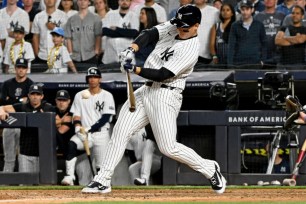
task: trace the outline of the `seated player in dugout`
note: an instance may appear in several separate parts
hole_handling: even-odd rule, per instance
[[[39,172],[39,156],[38,129],[30,127],[22,127],[20,135],[20,152],[18,158],[19,168],[19,172]],[[51,112],[55,112],[54,107],[50,104],[43,101],[44,95],[42,86],[36,84],[32,84],[29,89],[29,95],[28,93],[29,102],[25,103],[26,104],[21,103],[17,103],[10,105],[0,106],[0,120],[5,120],[9,115],[9,113],[21,112],[34,113]]]

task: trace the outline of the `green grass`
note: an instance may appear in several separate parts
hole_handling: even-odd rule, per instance
[[[84,187],[80,186],[51,186],[47,185],[45,186],[41,185],[39,186],[0,186],[0,190],[80,190]],[[114,189],[123,189],[121,190],[136,189],[148,190],[157,189],[211,189],[211,187],[209,186],[146,186],[145,188],[140,186],[115,186],[111,188]],[[253,185],[247,186],[240,186],[230,185],[232,186],[227,186],[227,189],[306,189],[306,186],[291,186],[293,187],[287,186],[255,186],[257,185],[251,186]]]

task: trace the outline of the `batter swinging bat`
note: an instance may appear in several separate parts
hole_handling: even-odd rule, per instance
[[[283,185],[290,186],[295,186],[296,184],[296,178],[298,175],[299,168],[301,167],[303,162],[305,158],[306,144],[306,140],[305,140],[301,149],[298,156],[295,166],[293,170],[291,179],[284,179],[283,181]]]
[[[90,166],[93,177],[95,176],[95,175],[92,163],[90,152],[88,141],[88,135],[83,127],[81,127],[80,130],[81,133],[87,136],[86,137],[86,138],[83,143],[84,144],[84,148],[86,152],[87,157],[89,161]]]
[[[131,111],[129,112],[134,112],[136,108],[135,99],[135,97],[131,81],[129,72],[126,72],[127,80],[127,92],[130,105],[129,110]]]

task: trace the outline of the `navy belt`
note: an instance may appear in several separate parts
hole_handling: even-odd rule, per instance
[[[161,88],[165,88],[171,90],[176,89],[176,87],[166,86],[168,85],[162,84],[160,86]],[[151,87],[153,84],[153,82],[145,82],[145,85]]]

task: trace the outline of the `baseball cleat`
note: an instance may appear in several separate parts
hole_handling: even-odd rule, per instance
[[[218,164],[216,162],[215,165],[215,172],[214,174],[209,180],[211,184],[212,188],[216,193],[220,194],[224,193],[226,186],[226,181],[224,177],[222,175],[220,171],[220,168]]]
[[[146,179],[141,178],[137,178],[134,180],[134,184],[137,185],[143,185],[143,186],[147,185]]]
[[[111,191],[111,187],[104,186],[98,182],[94,181],[93,181],[87,185],[87,186],[83,188],[81,192],[84,193],[93,193],[91,194],[100,193],[110,193]]]
[[[68,175],[69,176],[65,176],[61,182],[62,185],[69,186],[73,186],[74,184],[74,178],[73,177]]]

